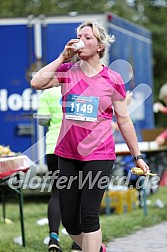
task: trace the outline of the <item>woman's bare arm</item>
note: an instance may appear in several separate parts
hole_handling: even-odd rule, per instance
[[[58,58],[49,64],[40,69],[33,77],[30,83],[33,88],[38,89],[43,89],[50,88],[58,84],[58,81],[55,75],[55,72],[58,68],[64,61],[64,59],[62,55],[61,54]]]
[[[113,102],[114,110],[115,110],[115,114],[117,121],[118,126],[125,141],[130,151],[131,155],[135,157],[141,155],[140,148],[139,150],[138,142],[135,130],[131,119],[129,115],[127,107],[126,100],[124,99],[125,100],[117,101]],[[141,159],[139,159],[138,161],[137,159],[136,166],[141,167],[146,174],[149,169],[149,168],[145,162]]]
[[[54,86],[58,86],[59,84],[59,82],[57,78],[56,77],[55,73],[59,66],[66,61],[72,58],[78,51],[73,47],[71,46],[75,43],[78,42],[78,39],[71,39],[66,45],[63,52],[62,52],[58,58],[49,64],[40,69],[37,73],[35,73],[30,83],[32,87],[32,88],[42,90],[40,89],[45,89],[50,88]]]

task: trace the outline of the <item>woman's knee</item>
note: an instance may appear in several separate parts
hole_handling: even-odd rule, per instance
[[[82,231],[85,233],[94,232],[100,229],[99,219],[99,215],[98,212],[94,211],[94,212],[89,211],[91,212],[86,213],[82,213],[81,216],[81,223]]]
[[[65,228],[68,233],[72,235],[78,235],[82,233],[82,231],[80,222],[79,218],[78,221],[76,218],[74,219],[69,216],[65,216],[67,217],[62,217],[62,224]]]

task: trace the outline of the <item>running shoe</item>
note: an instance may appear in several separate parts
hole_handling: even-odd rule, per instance
[[[106,247],[103,243],[102,246],[102,250],[103,248],[102,252],[106,252]]]
[[[62,250],[59,243],[56,239],[52,238],[51,237],[49,243],[48,247],[48,251],[51,252],[62,252]]]

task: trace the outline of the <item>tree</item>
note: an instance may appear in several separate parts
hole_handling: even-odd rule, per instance
[[[138,12],[138,20],[136,20],[137,23],[146,27],[152,31],[153,45],[153,64],[154,86],[154,100],[157,101],[160,87],[165,83],[167,83],[167,73],[166,69],[167,61],[167,27],[166,29],[167,17],[166,13],[167,11],[167,1],[163,0],[155,0],[150,1],[150,0],[143,1],[135,0],[137,1],[133,1],[133,7],[131,8],[135,8]],[[166,127],[167,125],[167,121],[163,115],[162,114],[159,114],[155,115],[155,121],[157,126],[161,126]]]

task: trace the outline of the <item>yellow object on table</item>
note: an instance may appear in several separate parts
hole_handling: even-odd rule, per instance
[[[134,188],[132,189],[127,190],[127,196],[128,208],[128,212],[130,212],[137,208],[138,207],[138,203],[139,193],[137,189]]]
[[[138,204],[138,193],[136,189],[129,189],[125,190],[116,190],[114,191],[110,190],[106,192],[105,193],[102,200],[101,204],[101,208],[104,209],[105,209],[107,204],[106,203],[107,198],[108,196],[109,203],[109,207],[112,209],[114,209],[114,213],[118,214],[122,214],[128,212],[130,212],[136,208]]]
[[[13,156],[17,154],[10,149],[10,146],[6,146],[0,145],[0,157],[7,156]]]

